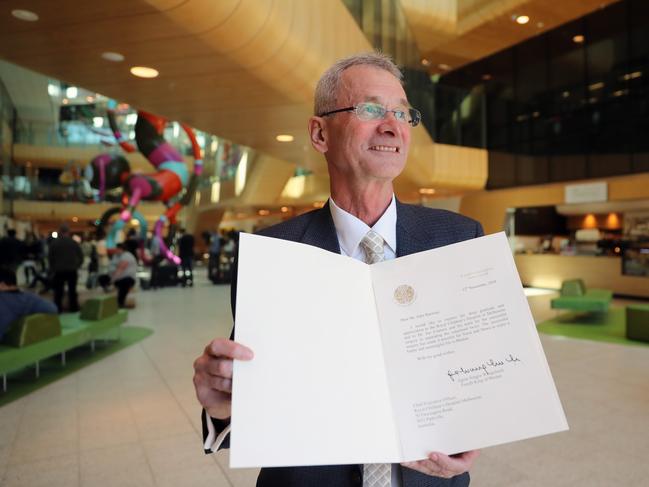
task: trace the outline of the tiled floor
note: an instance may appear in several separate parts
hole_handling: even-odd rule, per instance
[[[137,292],[138,307],[130,314],[129,323],[153,328],[155,332],[151,337],[0,409],[0,480],[2,486],[163,486],[254,486],[256,476],[255,470],[229,470],[227,452],[205,456],[201,449],[199,408],[192,389],[192,361],[212,337],[230,333],[229,289],[199,280],[195,288]],[[473,471],[472,485],[480,487],[583,486],[644,486],[649,476],[649,348],[541,337],[571,428],[568,432],[483,450]],[[537,322],[553,315],[549,308],[549,295],[528,298]]]

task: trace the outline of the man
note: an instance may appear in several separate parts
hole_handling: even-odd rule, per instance
[[[54,301],[59,311],[63,312],[63,307],[62,303],[64,288],[67,284],[68,292],[68,303],[69,311],[74,312],[79,310],[77,291],[76,289],[78,277],[77,271],[83,262],[83,256],[81,246],[69,236],[69,227],[65,224],[60,226],[57,238],[52,241],[49,246],[49,261],[50,269],[53,275],[52,281],[54,290]]]
[[[311,145],[326,157],[331,185],[331,198],[327,206],[262,231],[263,235],[305,243],[371,263],[442,246],[482,235],[482,228],[477,222],[450,212],[401,204],[394,197],[392,182],[404,169],[409,147],[411,126],[419,122],[419,112],[410,108],[400,81],[402,75],[389,58],[373,52],[340,60],[324,74],[317,85],[315,97],[315,115],[308,120]],[[428,459],[401,465],[349,465],[261,469],[257,486],[329,486],[342,487],[356,485],[390,487],[468,486],[468,471],[479,452],[473,451],[451,456],[432,451]],[[214,339],[195,362],[194,384],[199,401],[204,407],[203,419],[207,451],[217,448],[228,432],[231,403],[232,360],[252,360],[253,351],[231,340]],[[233,276],[233,299],[236,295],[236,276]],[[380,483],[371,483],[374,477],[379,477]]]
[[[13,270],[0,268],[0,340],[8,329],[10,324],[16,320],[24,316],[36,313],[40,313],[57,314],[57,308],[50,302],[42,298],[31,293],[24,293],[19,290],[17,286],[16,275]]]
[[[118,291],[118,306],[124,309],[128,292],[135,286],[137,271],[137,262],[134,256],[127,248],[126,243],[121,243],[117,245],[113,260],[114,270],[112,274],[111,279]]]
[[[26,249],[26,244],[16,238],[16,229],[7,229],[7,236],[0,238],[0,267],[6,268],[11,270],[16,271],[19,266],[25,257]]]
[[[186,285],[193,286],[193,269],[194,247],[195,241],[193,235],[186,233],[184,227],[181,231],[181,236],[178,243],[179,251],[179,256],[181,260],[182,282],[182,286],[185,287]]]

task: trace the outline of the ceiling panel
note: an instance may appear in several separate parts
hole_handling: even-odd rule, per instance
[[[480,59],[592,12],[619,0],[565,0],[561,1],[531,0],[400,0],[405,14],[422,57],[430,62],[430,72],[442,72],[439,64],[445,64],[454,69],[471,62]],[[522,26],[513,20],[519,15],[527,15],[531,20]]]

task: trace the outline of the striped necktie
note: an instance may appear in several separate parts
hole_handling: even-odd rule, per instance
[[[370,229],[362,239],[360,245],[364,252],[366,257],[365,261],[369,264],[373,264],[384,260],[384,240],[379,234]]]
[[[384,464],[365,464],[363,467],[363,487],[391,487],[391,464],[382,463]],[[369,264],[373,264],[384,260],[384,241],[382,237],[370,229],[359,243],[365,254],[365,261]]]

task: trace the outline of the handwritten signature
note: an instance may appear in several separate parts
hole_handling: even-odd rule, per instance
[[[481,372],[485,375],[489,375],[493,369],[501,367],[507,364],[513,364],[521,361],[521,359],[510,353],[508,356],[501,360],[491,359],[485,362],[468,367],[461,367],[458,369],[448,370],[447,374],[451,381],[455,383],[455,377],[472,374],[477,372]]]

